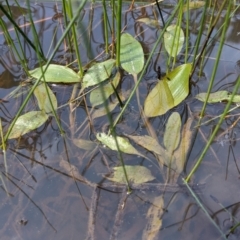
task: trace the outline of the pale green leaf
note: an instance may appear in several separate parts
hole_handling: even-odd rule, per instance
[[[17,138],[31,131],[36,129],[46,122],[48,118],[48,115],[45,113],[41,111],[30,111],[32,112],[28,112],[20,116],[17,120],[8,138],[9,139]]]
[[[141,18],[136,20],[138,21],[136,22],[140,22],[144,23],[149,26],[152,27],[157,28],[155,27],[160,28],[160,26],[159,21],[154,19],[148,18]]]
[[[185,38],[184,35],[183,31],[179,26],[175,25],[170,25],[164,34],[164,45],[166,50],[170,56],[175,57],[179,54],[183,46]]]
[[[174,106],[176,106],[180,103],[188,96],[189,92],[189,77],[191,72],[192,66],[191,62],[186,64],[183,64],[179,66],[172,71],[167,74],[163,79],[169,79],[171,80],[167,81],[170,91],[174,100]]]
[[[180,116],[178,112],[173,112],[170,116],[167,122],[164,134],[164,145],[168,152],[172,153],[178,146],[180,139],[181,121],[181,120]]]
[[[188,63],[189,64],[184,64],[179,66],[165,76],[157,84],[150,92],[145,100],[144,105],[144,111],[147,117],[153,117],[165,114],[169,110],[180,103],[188,96],[189,92],[189,76],[192,68],[192,64]]]
[[[205,1],[192,1],[190,2],[189,3],[189,10],[196,9],[203,7],[205,5]],[[188,10],[188,8],[187,4],[184,4],[183,9],[182,11],[184,12]]]
[[[142,240],[154,240],[159,239],[158,237],[160,229],[162,225],[162,219],[164,212],[164,195],[160,195],[160,196],[154,198],[151,205],[148,210],[146,217],[147,219],[147,223],[144,229],[142,237]]]
[[[144,105],[144,112],[147,117],[153,117],[164,114],[169,110],[174,107],[174,100],[172,96],[172,94],[168,86],[167,80],[160,80],[154,88],[150,92],[145,100]]]
[[[123,33],[121,36],[120,56],[120,60],[122,68],[129,73],[133,74],[137,74],[143,69],[144,63],[144,55],[142,47],[140,43],[128,33]]]
[[[128,139],[121,137],[117,136],[115,141],[114,137],[108,135],[104,133],[97,133],[96,137],[100,142],[108,147],[112,150],[118,151],[116,150],[118,150],[116,142],[117,140],[119,148],[121,152],[129,154],[134,154],[145,157],[140,153],[132,146],[128,140]]]
[[[37,86],[34,91],[34,96],[36,97],[38,104],[39,109],[44,111],[44,112],[48,113],[52,111],[52,108],[50,102],[51,100],[54,110],[58,109],[57,108],[57,101],[56,97],[52,91],[48,86],[49,85],[44,86],[44,84],[41,84]],[[48,96],[46,89],[46,88],[48,89],[49,97]],[[49,98],[50,96],[50,100]]]
[[[97,143],[89,140],[81,139],[75,139],[74,137],[73,142],[77,147],[78,147],[85,150],[89,150],[90,151],[95,149],[98,145]]]
[[[135,166],[125,165],[126,173],[127,171],[128,180],[133,183],[137,184],[141,184],[146,182],[154,180],[156,178],[151,174],[150,170],[143,166]],[[111,177],[106,177],[108,180],[116,182],[123,184],[127,184],[126,179],[123,171],[123,167],[121,166],[117,167],[112,168],[114,169],[113,176]]]
[[[189,151],[190,145],[191,147],[192,137],[193,131],[191,131],[191,127],[193,120],[192,116],[191,118],[188,119],[184,126],[182,130],[181,136],[181,140],[180,145],[176,151],[174,151],[174,155],[176,160],[175,164],[176,166],[176,171],[179,173],[181,173],[184,169],[185,164],[187,159],[187,155]]]
[[[114,92],[113,86],[114,86],[115,90],[118,85],[120,80],[120,74],[118,71],[115,76],[112,81],[113,82],[109,82],[106,84],[101,88],[100,87],[91,91],[90,96],[90,101],[93,106],[96,106],[102,104],[103,102],[109,98],[109,96],[113,94]],[[103,95],[104,93],[104,97]]]
[[[115,65],[115,61],[114,59],[110,59],[103,62],[97,63],[93,65],[93,66],[89,68],[83,78],[82,85],[83,89],[84,88],[91,86],[96,85],[111,77],[112,71],[112,70]]]
[[[71,69],[65,66],[58,65],[54,64],[50,64],[47,69],[44,76],[45,76],[45,78],[46,82],[63,83],[75,83],[80,82],[80,78],[78,74]],[[39,78],[42,76],[42,72],[40,67],[30,71],[29,72],[31,76],[38,79]],[[43,71],[45,69],[45,65],[41,67],[43,68]],[[41,77],[41,81],[44,81],[43,77],[42,79]]]
[[[215,103],[223,101],[229,101],[233,95],[228,92],[229,91],[221,90],[223,91],[219,91],[212,93],[209,94],[209,97],[207,101],[209,103]],[[205,102],[207,98],[207,93],[200,93],[196,95],[196,100],[197,98],[200,102],[201,101]],[[240,102],[240,95],[234,95],[232,102],[236,102],[234,103]]]

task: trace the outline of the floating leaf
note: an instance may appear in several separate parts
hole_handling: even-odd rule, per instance
[[[150,181],[154,180],[156,178],[151,174],[150,170],[143,166],[135,166],[125,165],[126,172],[128,177],[128,180],[136,184],[141,184]],[[125,177],[125,175],[123,171],[123,167],[121,166],[117,167],[112,168],[114,169],[113,175],[110,179],[110,177],[106,177],[108,180],[120,183],[125,184],[127,183]]]
[[[166,50],[170,56],[175,57],[179,54],[183,46],[185,40],[183,31],[179,26],[175,25],[170,25],[164,34],[164,45]]]
[[[140,43],[128,33],[123,33],[121,36],[120,56],[120,60],[122,68],[129,73],[133,74],[137,74],[143,69],[144,63],[144,55],[142,47]]]
[[[192,64],[188,63],[189,64],[184,64],[179,66],[165,76],[157,84],[151,91],[145,100],[144,105],[144,111],[147,117],[153,117],[165,114],[169,110],[180,103],[188,96],[189,92],[189,77],[191,70]]]
[[[86,73],[83,78],[82,85],[83,89],[84,88],[91,86],[96,85],[107,79],[111,76],[112,70],[115,64],[115,60],[114,59],[110,59],[103,62],[97,63],[88,69]]]
[[[159,81],[155,87],[150,92],[145,100],[144,105],[144,112],[147,117],[154,117],[156,116],[165,114],[168,110],[174,107],[174,100],[171,92],[168,85],[167,80],[164,79]]]
[[[172,94],[172,96],[174,100],[174,106],[176,106],[180,103],[188,96],[189,92],[189,78],[192,67],[192,64],[190,63],[186,63],[188,64],[183,64],[179,66],[172,71],[167,74],[164,79],[169,79],[171,80],[167,81],[169,88]]]
[[[207,102],[210,103],[215,103],[223,101],[229,101],[233,95],[228,92],[229,91],[221,90],[223,91],[218,91],[214,93],[210,93]],[[195,97],[199,100],[205,102],[207,98],[207,93],[200,93]],[[240,102],[240,95],[234,95],[232,102]]]
[[[112,150],[118,151],[117,145],[116,142],[117,140],[119,148],[121,152],[129,154],[135,154],[144,157],[141,153],[140,153],[132,146],[128,140],[128,139],[121,137],[117,136],[115,141],[114,137],[108,135],[104,133],[97,133],[96,138],[97,136],[97,139]]]
[[[85,150],[89,150],[90,151],[95,149],[98,145],[98,144],[92,141],[87,140],[83,139],[73,139],[73,143],[78,147]]]
[[[28,112],[20,116],[17,120],[8,138],[9,139],[17,138],[35,129],[36,129],[46,122],[48,118],[48,115],[45,113],[41,111],[30,111],[32,112]]]
[[[34,91],[34,94],[37,100],[39,109],[44,111],[44,112],[48,113],[52,111],[52,108],[50,102],[51,100],[54,110],[58,109],[57,108],[57,100],[54,94],[50,88],[46,85],[45,87],[44,84],[41,84],[37,86]],[[46,88],[48,89],[49,97],[48,96],[46,89]],[[50,100],[49,98],[50,96]]]
[[[140,22],[144,23],[149,26],[152,27],[157,28],[155,27],[160,28],[160,25],[158,20],[147,18],[141,18],[136,20],[138,21],[136,22]]]
[[[75,83],[80,82],[80,79],[78,74],[71,69],[65,66],[58,65],[54,64],[50,64],[47,69],[44,76],[45,76],[45,78],[46,82],[63,83]],[[29,72],[31,76],[38,79],[39,78],[42,76],[42,72],[40,67],[30,71]],[[41,67],[43,68],[44,71],[46,65],[45,65]],[[41,81],[44,81],[43,77],[42,79],[41,77]]]
[[[189,150],[191,144],[193,131],[191,131],[191,127],[193,120],[193,118],[189,118],[185,124],[182,130],[180,146],[178,148],[174,153],[174,155],[176,159],[176,168],[178,173],[181,173],[183,171],[184,167],[187,157]]]
[[[162,225],[162,217],[164,213],[164,201],[163,196],[157,196],[159,197],[155,197],[150,208],[149,208],[146,216],[148,221],[148,222],[143,232],[142,240],[153,240],[157,239],[157,236]]]
[[[164,145],[168,152],[172,153],[178,146],[180,139],[181,121],[181,120],[180,116],[178,112],[173,112],[170,116],[167,122],[164,134]]]
[[[191,1],[193,2],[189,2],[189,10],[196,9],[203,7],[205,5],[205,1]],[[183,9],[182,11],[184,12],[188,10],[188,8],[187,4],[184,4]]]
[[[113,79],[112,82],[109,82],[106,84],[101,88],[100,87],[91,91],[90,96],[90,101],[93,106],[96,106],[101,104],[106,100],[110,97],[109,96],[113,94],[114,92],[113,86],[114,86],[115,90],[118,85],[120,80],[120,74],[118,71],[117,73]],[[103,95],[104,92],[104,96]],[[105,96],[105,98],[103,97]]]

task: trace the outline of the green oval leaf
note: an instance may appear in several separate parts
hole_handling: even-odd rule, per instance
[[[143,69],[144,63],[144,55],[142,47],[140,43],[128,33],[123,33],[121,36],[120,55],[120,60],[122,68],[129,73],[133,74],[137,74]]]
[[[80,82],[80,79],[78,74],[71,69],[65,66],[58,65],[54,64],[50,64],[48,67],[46,72],[45,73],[45,78],[46,82],[63,83],[75,83]],[[42,76],[42,72],[40,67],[30,71],[29,72],[31,76],[38,79]],[[45,65],[41,67],[43,68],[44,71],[46,65]],[[42,77],[40,81],[44,81]]]
[[[97,63],[93,65],[93,66],[89,68],[83,78],[82,85],[83,89],[84,88],[91,86],[96,85],[109,78],[111,75],[112,70],[115,65],[115,61],[114,59],[110,59],[103,62]]]
[[[30,111],[32,112],[28,112],[20,116],[17,120],[8,138],[9,139],[17,138],[31,131],[36,129],[46,122],[48,118],[48,115],[45,113],[41,111]]]
[[[115,140],[112,136],[108,136],[107,134],[103,133],[97,133],[96,138],[101,142],[112,150],[118,151],[118,150],[116,142],[117,141],[118,142],[119,150],[124,153],[131,154],[135,154],[144,157],[141,153],[140,153],[132,146],[128,140],[128,139],[121,137],[117,136],[116,139],[116,141]]]
[[[233,95],[228,92],[229,91],[221,90],[223,91],[219,91],[212,93],[210,93],[209,96],[208,101],[207,98],[207,93],[201,93],[197,94],[195,98],[199,100],[200,101],[205,102],[207,99],[207,102],[210,103],[215,103],[223,101],[229,101]],[[234,95],[232,102],[238,103],[239,101],[240,103],[240,95]]]
[[[46,85],[45,87],[44,84],[41,84],[37,86],[34,91],[34,96],[36,97],[38,104],[39,109],[45,111],[43,112],[48,113],[52,111],[52,108],[50,102],[51,100],[54,110],[58,109],[57,108],[57,100],[54,94],[50,88]],[[48,96],[46,89],[46,88],[48,89],[49,97]],[[50,96],[50,100],[49,98]]]
[[[128,178],[132,183],[139,184],[154,180],[156,178],[151,174],[150,170],[143,166],[135,166],[125,165],[125,167]],[[124,171],[122,166],[112,168],[114,169],[113,176],[111,177],[106,177],[108,180],[116,182],[123,184],[127,184],[125,177]]]
[[[168,152],[172,153],[178,146],[180,139],[181,121],[181,120],[180,116],[178,112],[173,112],[170,116],[167,122],[164,134],[164,145]]]
[[[169,110],[174,107],[174,100],[172,96],[172,94],[168,86],[167,80],[160,80],[154,88],[150,92],[145,100],[144,105],[144,112],[147,117],[153,117],[164,114]]]
[[[109,82],[106,84],[101,88],[100,87],[91,91],[90,96],[90,101],[93,106],[96,106],[101,104],[106,100],[110,97],[109,96],[113,94],[114,92],[113,86],[114,86],[115,90],[118,85],[120,81],[120,74],[121,73],[117,72],[112,82]],[[103,92],[104,94],[106,96],[103,96]]]
[[[174,100],[174,106],[176,106],[180,103],[188,96],[189,92],[189,77],[191,72],[192,66],[192,64],[191,63],[187,63],[179,66],[172,71],[167,74],[164,78],[165,79],[170,79],[167,83],[169,87],[171,93]]]
[[[179,26],[175,25],[170,25],[164,34],[164,45],[166,50],[170,56],[175,57],[179,54],[183,46],[185,38],[184,35],[183,31]]]

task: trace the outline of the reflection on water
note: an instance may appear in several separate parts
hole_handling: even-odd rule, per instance
[[[75,124],[78,131],[72,136],[69,116],[71,112],[67,105],[58,109],[58,114],[65,132],[65,136],[61,135],[55,120],[51,118],[37,130],[25,135],[21,139],[8,141],[7,156],[8,172],[4,169],[2,152],[1,154],[1,166],[2,176],[6,184],[7,193],[1,185],[0,230],[1,239],[142,239],[143,232],[149,222],[146,217],[155,199],[161,195],[164,200],[164,207],[158,210],[162,220],[162,226],[158,235],[160,239],[220,239],[218,232],[185,188],[177,186],[166,186],[162,181],[163,177],[154,164],[140,157],[124,154],[124,161],[128,164],[146,166],[156,178],[155,182],[138,187],[128,196],[126,188],[105,183],[104,174],[109,173],[114,166],[120,164],[116,153],[105,148],[98,148],[93,151],[87,151],[77,148],[72,142],[72,137],[96,141],[94,133],[108,130],[109,125],[106,116],[96,119],[89,125],[85,106],[80,103],[76,110],[76,119]],[[193,186],[198,183],[203,184],[203,188],[195,189],[203,204],[222,231],[226,234],[239,217],[238,180],[239,132],[238,109],[235,109],[227,118],[219,134],[194,177]],[[0,32],[0,114],[5,131],[25,98],[26,92],[16,98],[6,98],[26,76],[16,55]],[[84,64],[88,63],[104,50],[104,41],[101,5],[86,5],[80,16],[78,37],[81,56]],[[31,11],[36,22],[36,28],[45,56],[49,56],[61,35],[64,28],[61,3],[43,3],[36,2],[31,5]],[[238,31],[231,31],[239,24],[237,14],[231,22],[214,84],[214,90],[225,89],[231,92],[239,72],[239,42],[234,38],[238,36]],[[136,3],[132,11],[128,11],[130,4],[124,4],[123,23],[125,30],[140,40],[147,58],[161,30],[149,27],[136,20],[145,17],[160,18],[155,6]],[[203,105],[193,97],[197,92],[206,92],[213,67],[218,45],[217,39],[207,54],[202,76],[194,75],[193,80],[197,82],[196,86],[191,86],[191,93],[184,103],[175,109],[179,111],[185,122],[189,114],[186,103],[196,117]],[[148,135],[146,127],[139,114],[136,100],[134,97],[116,128],[119,134],[125,133],[139,135]],[[156,83],[158,65],[166,73],[166,54],[160,45],[147,69],[146,74],[139,87],[141,102],[145,99],[151,85]],[[195,140],[186,168],[186,172],[190,171],[218,120],[203,125]],[[31,38],[31,27],[24,5],[19,10],[13,2],[14,17],[27,35]],[[191,34],[189,38],[191,60],[193,50],[201,16],[201,10],[196,10],[191,16]],[[57,86],[51,85],[60,106],[66,104],[71,96],[72,86],[65,85]],[[54,62],[66,65],[73,61],[75,55],[63,43],[54,57]],[[38,65],[38,58],[32,48],[20,37],[27,60],[27,66],[31,69]],[[161,143],[168,114],[150,120]],[[206,121],[218,115],[224,110],[225,102],[214,105],[208,104],[205,117]],[[134,81],[124,72],[119,90],[133,89]],[[20,47],[10,22],[2,16],[17,47]],[[173,8],[170,3],[164,10],[164,18],[167,19]],[[26,107],[26,111],[37,107],[35,100],[31,99]],[[117,107],[111,115],[115,118],[121,109]],[[154,160],[152,153],[144,152],[148,157]],[[68,169],[61,161],[70,162]],[[217,204],[210,195],[219,200]],[[108,9],[110,17],[112,9]],[[187,20],[183,19],[183,26]],[[181,56],[178,61],[183,61]],[[152,226],[147,226],[150,231]]]

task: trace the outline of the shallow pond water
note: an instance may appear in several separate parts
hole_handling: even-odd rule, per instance
[[[114,185],[102,176],[111,172],[112,167],[120,165],[117,153],[101,146],[93,151],[87,151],[80,149],[73,144],[72,138],[80,138],[97,142],[95,136],[97,132],[108,131],[109,125],[106,116],[94,119],[91,126],[87,120],[87,110],[82,104],[77,107],[73,133],[70,116],[71,112],[68,105],[58,108],[58,114],[66,135],[62,136],[53,117],[37,130],[27,134],[17,140],[9,140],[6,154],[8,166],[8,175],[4,168],[2,151],[1,155],[1,171],[8,193],[5,192],[3,186],[0,192],[1,201],[0,210],[0,239],[24,239],[126,239],[149,239],[142,236],[146,227],[150,230],[148,214],[149,209],[156,204],[154,200],[160,196],[164,201],[164,208],[161,207],[162,225],[156,239],[223,239],[218,230],[203,211],[184,185],[164,185],[163,177],[156,165],[155,157],[149,151],[134,145],[142,153],[149,157],[152,161],[135,155],[123,154],[125,163],[129,165],[142,165],[147,167],[156,178],[152,183],[134,187],[132,194],[128,195],[126,187]],[[224,122],[218,135],[205,156],[201,165],[191,181],[194,190],[199,199],[221,231],[225,234],[239,221],[239,155],[239,110],[237,107]],[[1,109],[0,114],[5,130],[12,120],[24,99],[26,92],[16,98],[6,98],[26,77],[20,64],[0,31],[0,85]],[[84,66],[104,51],[102,5],[97,3],[93,5],[87,4],[79,17],[79,47]],[[230,22],[214,85],[213,91],[222,90],[232,91],[239,74],[239,15],[237,11]],[[61,2],[45,2],[41,3],[37,1],[31,4],[31,9],[40,41],[46,56],[52,51],[64,28]],[[122,16],[124,31],[129,33],[140,42],[147,57],[157,39],[160,30],[146,25],[136,20],[146,17],[154,18],[155,14],[160,19],[155,5],[150,3],[135,3],[130,10],[131,3],[124,3]],[[198,83],[191,86],[191,93],[184,102],[174,109],[179,112],[184,123],[191,113],[197,118],[203,104],[194,98],[197,93],[206,91],[214,64],[219,43],[216,39],[207,53],[202,75],[194,74],[192,80]],[[138,110],[137,99],[133,98],[123,116],[116,127],[117,134],[148,135],[147,130]],[[142,105],[152,84],[157,82],[157,68],[161,65],[162,73],[166,71],[166,53],[160,45],[150,63],[139,87],[140,99]],[[195,136],[184,174],[189,173],[200,154],[217,123],[217,119],[203,125]],[[31,29],[23,0],[20,9],[12,2],[14,17],[26,34],[31,38]],[[72,93],[73,85],[51,85],[60,106],[67,103]],[[189,43],[192,48],[189,55],[191,60],[202,9],[192,11]],[[150,121],[161,144],[163,141],[164,129],[169,113],[161,117],[151,118]],[[66,65],[74,60],[73,54],[63,43],[54,58],[54,62]],[[227,103],[208,104],[203,122],[221,114],[226,104]],[[21,39],[24,44],[28,67],[32,70],[38,63],[36,53]],[[123,72],[119,89],[123,92],[133,88],[134,82],[131,76]],[[9,30],[11,36],[19,47],[11,23],[0,13]],[[166,20],[173,9],[169,0],[170,5],[164,6],[164,16]],[[25,111],[36,108],[36,101],[32,98],[26,107]],[[69,161],[74,167],[74,178],[63,161]],[[240,233],[238,227],[228,239],[239,239]],[[112,113],[114,119],[121,110],[118,106]],[[178,62],[184,62],[180,56]],[[86,100],[89,105],[88,95]],[[100,188],[95,184],[101,184]],[[185,23],[183,18],[183,28]]]

